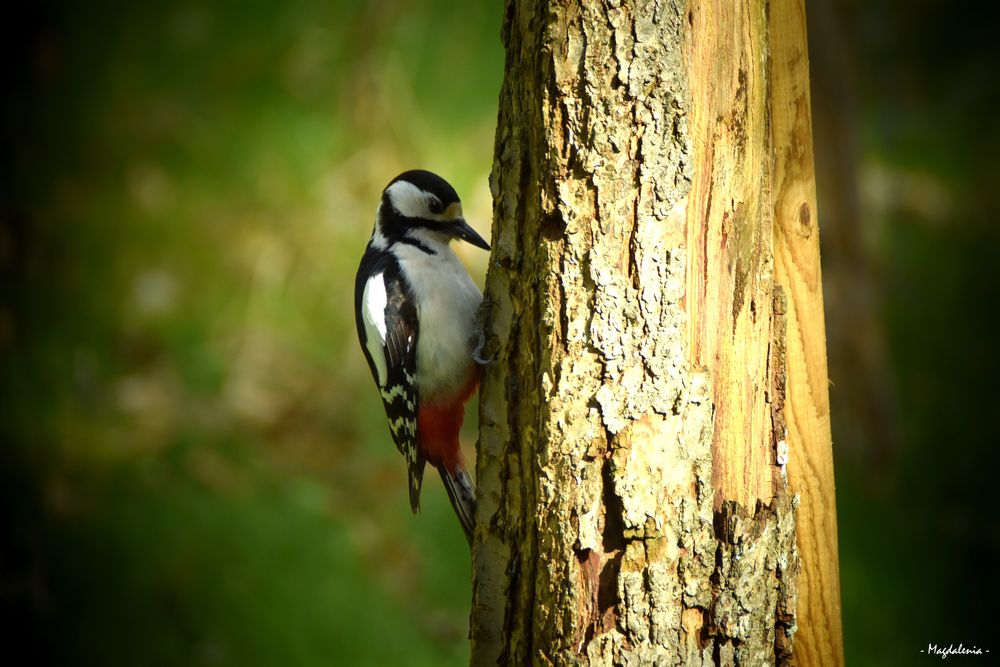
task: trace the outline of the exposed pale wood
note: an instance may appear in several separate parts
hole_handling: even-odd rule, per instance
[[[772,498],[774,450],[766,391],[771,328],[772,276],[769,137],[767,121],[767,21],[764,3],[723,0],[692,0],[688,9],[690,31],[686,33],[688,72],[691,101],[692,184],[687,209],[687,297],[689,356],[695,366],[710,369],[716,415],[713,442],[713,477],[716,509],[729,499],[749,509]]]
[[[802,0],[771,0],[771,117],[774,155],[775,265],[776,278],[788,295],[788,314],[786,418],[790,453],[788,475],[792,491],[800,496],[798,546],[803,568],[799,580],[799,629],[796,639],[796,664],[822,666],[843,664],[836,514],[830,421],[825,333],[811,125],[805,7]]]

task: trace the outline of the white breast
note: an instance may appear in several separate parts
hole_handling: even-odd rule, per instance
[[[443,403],[461,392],[466,385],[474,368],[470,338],[474,330],[475,313],[482,299],[482,295],[455,254],[447,244],[433,243],[434,255],[430,255],[411,245],[397,244],[392,248],[414,293],[420,325],[417,344],[417,370],[416,379],[421,403]]]

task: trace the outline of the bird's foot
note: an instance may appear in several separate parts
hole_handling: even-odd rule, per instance
[[[491,364],[496,360],[497,354],[496,348],[489,352],[486,350],[490,339],[487,335],[487,329],[490,318],[492,304],[488,300],[484,299],[477,309],[475,320],[475,330],[470,340],[473,345],[472,357],[475,362],[481,366],[485,366]]]

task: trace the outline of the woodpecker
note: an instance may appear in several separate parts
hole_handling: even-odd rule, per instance
[[[384,189],[376,214],[374,228],[357,272],[355,287],[355,315],[360,344],[380,393],[392,438],[407,462],[411,511],[418,511],[425,462],[436,467],[470,545],[474,525],[475,489],[461,453],[458,436],[464,417],[464,405],[479,385],[479,368],[474,358],[475,318],[483,297],[449,244],[456,238],[488,251],[490,246],[464,219],[460,199],[451,185],[435,173],[412,169],[397,176]]]

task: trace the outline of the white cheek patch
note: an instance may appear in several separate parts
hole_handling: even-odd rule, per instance
[[[429,208],[428,201],[433,195],[422,190],[413,184],[406,181],[396,181],[387,188],[386,192],[393,207],[402,215],[409,218],[419,218],[443,222],[450,221],[461,217],[462,213],[461,205],[456,202],[451,203],[446,211],[438,214],[432,213]]]
[[[396,181],[387,188],[387,194],[392,205],[402,216],[413,218],[424,218],[430,215],[427,205],[427,194],[416,186],[406,181]]]
[[[387,301],[383,274],[379,273],[370,278],[365,286],[362,297],[362,315],[366,336],[366,347],[376,367],[379,386],[385,386],[387,375],[387,366],[383,351],[386,334],[385,309]]]

